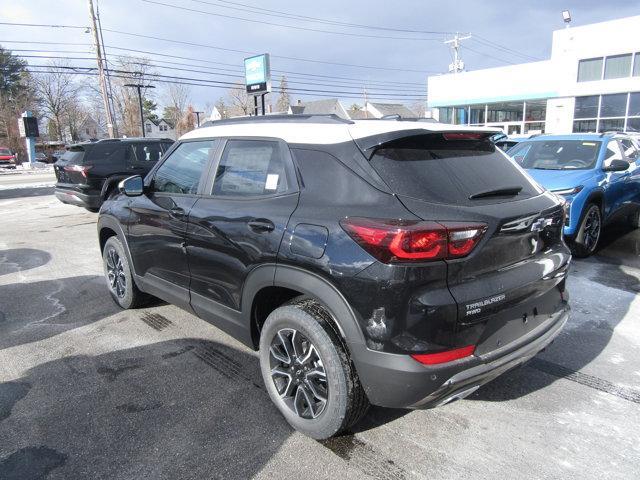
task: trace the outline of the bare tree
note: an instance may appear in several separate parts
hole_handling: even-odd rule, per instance
[[[411,106],[411,110],[416,113],[419,118],[422,118],[426,116],[426,107],[425,102],[416,102]]]
[[[280,80],[280,94],[277,101],[276,106],[276,110],[279,112],[288,112],[290,105],[290,98],[288,92],[288,85],[287,81],[286,76],[283,75]]]
[[[65,117],[72,101],[76,100],[80,90],[80,86],[75,80],[74,75],[70,75],[66,70],[67,64],[59,62],[50,62],[50,67],[51,73],[43,73],[34,75],[34,84],[39,98],[40,98],[43,111],[48,118],[52,121],[55,126],[55,134],[58,140],[62,141],[64,138],[64,133]]]
[[[128,84],[137,83],[145,85],[152,83],[148,77],[154,73],[149,60],[145,58],[122,56],[117,58],[115,64],[112,68],[113,75],[111,79],[116,120],[118,124],[118,131],[123,134],[129,136],[137,136],[141,134],[141,127],[139,115],[139,107],[137,93],[135,89],[123,85]],[[144,88],[141,92],[144,98],[150,97],[151,89]]]
[[[196,119],[195,118],[196,116],[192,105],[188,105],[185,112],[176,124],[176,133],[178,137],[179,137],[195,128]]]
[[[245,84],[239,81],[235,86],[230,89],[228,93],[230,102],[229,108],[228,109],[230,116],[244,116],[249,115],[249,113],[253,111],[254,107],[252,103],[253,99],[247,94]]]
[[[177,128],[178,124],[184,117],[190,101],[191,91],[189,87],[185,85],[172,83],[167,87],[164,98],[165,102],[164,117]]]

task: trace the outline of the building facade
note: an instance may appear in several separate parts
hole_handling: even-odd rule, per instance
[[[467,125],[498,126],[509,134],[555,133],[621,131],[640,131],[640,33],[640,15],[585,26],[565,28],[553,32],[551,58],[543,61],[428,77],[428,105],[440,122]]]
[[[173,140],[177,139],[175,128],[173,124],[167,120],[163,118],[156,121],[149,119],[145,119],[145,136],[151,138],[168,138]]]

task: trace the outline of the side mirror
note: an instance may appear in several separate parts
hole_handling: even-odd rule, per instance
[[[142,177],[138,175],[127,178],[121,181],[118,186],[120,192],[125,194],[126,196],[133,197],[142,195],[144,190],[144,183]]]
[[[609,172],[618,172],[625,171],[630,168],[630,163],[624,160],[616,159],[617,160],[612,160],[610,164],[607,166],[603,167],[603,170]]]

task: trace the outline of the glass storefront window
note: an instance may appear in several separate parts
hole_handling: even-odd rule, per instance
[[[602,70],[603,58],[599,58],[585,59],[579,61],[578,72],[578,82],[591,81],[601,80],[602,76]]]
[[[469,117],[470,124],[484,124],[485,120],[485,105],[474,105],[470,107],[470,119]]]
[[[524,124],[524,132],[525,134],[530,133],[532,134],[537,133],[544,133],[545,129],[545,122],[529,122]]]
[[[624,118],[620,118],[616,119],[601,119],[598,128],[598,132],[617,131],[623,131],[624,127]]]
[[[594,118],[598,116],[598,104],[599,96],[594,96],[576,97],[575,101],[574,118]]]
[[[630,93],[629,106],[628,114],[631,118],[631,116],[640,116],[640,92]],[[637,59],[640,61],[640,58]]]
[[[468,124],[467,117],[467,108],[465,107],[459,107],[455,108],[455,122],[453,122],[457,125],[466,125]]]
[[[627,93],[622,94],[602,95],[601,100],[600,117],[624,117],[626,114]]]
[[[574,121],[573,130],[574,133],[587,133],[596,131],[596,127],[597,121],[595,120],[577,120],[579,121]]]
[[[442,107],[444,108],[439,108],[439,122],[444,123],[453,123],[453,109],[449,107]]]
[[[640,132],[640,118],[629,118],[627,121],[627,131],[632,132]]]
[[[632,55],[630,54],[626,54],[620,55],[611,56],[606,58],[605,66],[604,79],[624,78],[630,76]]]
[[[522,121],[523,117],[523,101],[519,102],[510,102],[490,104],[488,105],[487,122],[513,122]]]
[[[634,65],[633,72],[633,76],[640,76],[640,52],[636,52],[638,53],[635,53]]]
[[[544,121],[546,117],[546,99],[541,101],[527,101],[526,106],[525,121]]]

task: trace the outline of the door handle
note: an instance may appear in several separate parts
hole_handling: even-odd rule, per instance
[[[265,232],[274,231],[275,227],[274,223],[269,220],[265,219],[253,219],[248,222],[248,226],[253,230],[257,232]]]
[[[185,210],[183,208],[179,207],[174,207],[169,210],[169,212],[170,216],[174,218],[183,218],[185,214]]]

